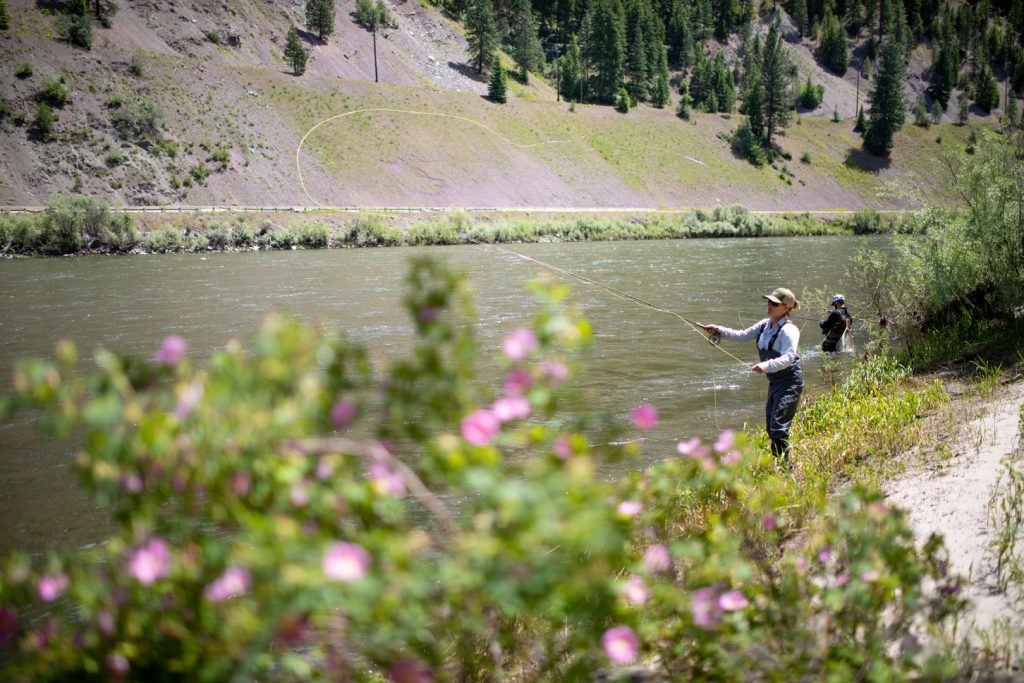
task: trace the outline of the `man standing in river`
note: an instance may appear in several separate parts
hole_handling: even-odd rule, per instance
[[[784,468],[792,467],[789,461],[789,430],[795,415],[804,384],[798,351],[800,332],[796,324],[792,323],[788,313],[799,308],[800,304],[791,290],[779,287],[770,294],[761,296],[768,301],[767,317],[741,331],[713,324],[699,325],[706,331],[730,339],[738,340],[757,339],[759,362],[751,367],[754,372],[765,374],[769,382],[769,389],[766,407],[766,427],[771,443],[771,451],[777,462]]]

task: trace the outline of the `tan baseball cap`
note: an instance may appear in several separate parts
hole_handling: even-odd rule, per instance
[[[774,303],[785,305],[787,308],[794,309],[799,307],[799,303],[792,291],[786,288],[780,287],[772,291],[772,293],[767,295],[762,295],[762,297]]]

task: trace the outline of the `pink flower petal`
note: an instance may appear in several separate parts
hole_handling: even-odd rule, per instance
[[[633,630],[627,626],[619,625],[608,629],[602,636],[602,641],[606,655],[613,663],[621,665],[630,663],[636,659],[639,653],[639,642]]]
[[[67,576],[63,574],[57,574],[55,575],[46,575],[40,578],[38,585],[38,594],[43,601],[49,602],[57,599],[65,592],[69,584],[69,580]]]
[[[538,348],[539,342],[534,332],[526,328],[519,328],[510,334],[503,342],[503,350],[506,356],[512,360],[521,360],[525,358]]]
[[[558,437],[554,443],[553,448],[556,456],[563,460],[568,460],[573,454],[573,450],[569,438],[563,435]]]
[[[652,572],[661,572],[669,570],[671,566],[671,560],[669,552],[666,546],[662,544],[656,544],[647,548],[644,554],[643,561],[645,567]]]
[[[692,456],[701,444],[700,438],[694,437],[685,442],[682,441],[678,442],[676,448],[678,453],[683,456]]]
[[[711,628],[717,624],[719,620],[719,609],[717,603],[717,597],[715,589],[711,587],[705,587],[694,591],[691,600],[691,615],[695,625],[705,628]]]
[[[345,542],[333,542],[325,553],[322,561],[323,571],[329,578],[344,582],[353,582],[364,578],[368,571],[372,561],[370,554],[359,545]]]
[[[633,575],[626,582],[623,587],[623,593],[628,603],[632,605],[642,605],[647,601],[650,595],[650,591],[641,577]]]
[[[648,404],[642,404],[635,407],[632,414],[632,421],[635,427],[644,431],[652,429],[657,425],[658,421],[657,411],[654,407]]]
[[[722,594],[718,599],[718,607],[722,610],[728,612],[741,610],[747,606],[748,602],[746,598],[742,592],[738,590],[731,590]]]
[[[183,360],[187,351],[187,342],[181,337],[177,335],[170,335],[165,338],[156,352],[154,358],[157,363],[168,366],[175,366]]]
[[[145,585],[149,585],[166,576],[170,567],[170,554],[168,545],[162,539],[152,538],[143,548],[138,548],[133,552],[129,562],[129,571],[137,580]]]
[[[251,577],[247,569],[240,567],[230,567],[216,580],[207,586],[204,592],[206,599],[213,603],[221,602],[236,596],[248,593],[251,587]]]
[[[735,434],[733,430],[727,429],[720,434],[714,445],[714,450],[719,453],[724,453],[732,448],[735,443]]]
[[[354,420],[357,414],[358,410],[356,405],[350,401],[341,400],[335,403],[331,411],[331,417],[332,423],[337,430],[342,430],[348,427],[350,423]]]
[[[505,380],[504,387],[505,393],[512,396],[519,396],[526,392],[532,385],[532,379],[528,371],[522,368],[514,368],[507,376]]]
[[[624,517],[632,517],[638,514],[642,509],[642,504],[637,501],[627,500],[629,501],[622,501],[617,507],[617,512]]]
[[[483,409],[478,409],[461,420],[461,432],[464,439],[471,444],[477,446],[484,446],[489,444],[498,434],[500,427],[500,423],[497,417],[490,411]]]
[[[565,382],[569,375],[568,367],[564,364],[556,361],[546,360],[541,362],[540,367],[543,374],[548,383],[553,387],[561,386]]]

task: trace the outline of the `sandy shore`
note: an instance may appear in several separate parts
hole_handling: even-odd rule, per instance
[[[953,571],[967,578],[967,595],[973,606],[963,622],[973,636],[1004,617],[1019,627],[1024,622],[1024,610],[1014,606],[1015,598],[998,587],[995,574],[996,564],[989,546],[998,532],[990,505],[1007,456],[1021,458],[1020,407],[1024,400],[1024,381],[1019,379],[999,388],[979,406],[975,404],[978,399],[958,398],[954,403],[963,403],[963,411],[956,404],[949,413],[956,422],[956,439],[949,446],[949,458],[927,460],[887,485],[885,491],[891,503],[907,511],[910,523],[921,543],[933,532],[944,536]]]

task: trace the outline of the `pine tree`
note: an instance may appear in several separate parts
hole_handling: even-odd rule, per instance
[[[335,9],[334,0],[306,0],[305,7],[305,15],[307,27],[316,32],[320,41],[322,41],[333,32],[335,20]]]
[[[977,106],[987,114],[991,113],[993,109],[997,108],[1000,101],[999,86],[987,64],[982,67],[976,87],[974,101]]]
[[[580,57],[578,43],[574,34],[567,49],[560,62],[559,85],[559,90],[562,97],[567,100],[575,100],[580,99]]]
[[[491,71],[488,92],[488,96],[492,101],[503,104],[507,102],[507,83],[504,69],[498,56],[494,54],[491,59]]]
[[[680,100],[676,112],[679,117],[685,120],[690,120],[691,114],[692,99],[688,92],[687,83],[683,81],[680,87]]]
[[[845,33],[840,25],[838,20],[829,8],[826,13],[823,23],[819,47],[822,63],[835,74],[844,75],[849,65],[848,53]]]
[[[870,152],[878,156],[888,156],[893,146],[893,138],[896,132],[905,122],[906,110],[903,82],[905,65],[902,47],[893,35],[882,43],[879,70],[870,97],[870,107],[868,125],[864,138],[864,146]]]
[[[731,73],[726,67],[724,61],[723,53],[719,52],[716,56],[713,69],[713,88],[717,104],[716,111],[730,114],[735,105],[735,90],[734,81]]]
[[[587,43],[588,63],[595,69],[592,81],[595,96],[602,102],[613,102],[618,90],[623,85],[626,47],[624,17],[622,6],[619,0],[595,0],[592,5],[591,30]]]
[[[858,109],[859,110],[855,125],[853,131],[862,134],[866,131],[866,125],[864,112],[863,105]]]
[[[467,49],[471,63],[475,63],[475,69],[481,75],[489,64],[498,44],[498,36],[494,8],[491,0],[472,0],[468,8],[465,26],[467,41]]]
[[[537,31],[537,25],[530,0],[514,0],[510,30],[511,55],[519,67],[521,79],[524,83],[528,82],[528,72],[537,70],[544,62],[544,55]]]
[[[673,0],[667,26],[666,36],[669,52],[669,61],[673,64],[685,69],[692,65],[694,41],[689,6],[681,0]]]
[[[870,57],[865,57],[861,72],[864,79],[870,81],[874,73],[873,65]]]
[[[298,30],[295,26],[292,26],[287,33],[286,44],[284,52],[284,57],[296,76],[301,76],[304,72],[306,68],[307,58],[307,53],[301,42]]]
[[[663,48],[660,52],[655,83],[651,96],[651,104],[656,108],[663,108],[669,104],[670,100],[670,94],[669,73],[667,61],[667,51]]]
[[[7,9],[5,0],[0,0],[0,30],[8,30],[10,27],[10,17]]]
[[[794,0],[793,9],[793,14],[792,18],[801,36],[805,36],[809,34],[809,28],[810,24],[809,20],[807,0]]]
[[[944,44],[940,47],[933,65],[928,87],[926,91],[930,98],[940,103],[944,108],[948,106],[949,100],[955,85],[952,49]]]
[[[628,57],[625,71],[629,78],[634,101],[645,101],[648,97],[646,76],[647,68],[647,56],[646,43],[642,28],[639,22],[633,22],[632,37],[630,41]]]
[[[698,53],[689,79],[689,92],[693,101],[694,106],[699,108],[704,105],[714,89],[713,76],[713,66],[711,61],[702,53]]]
[[[1005,112],[1005,116],[1007,124],[1010,128],[1015,128],[1019,127],[1020,121],[1020,111],[1015,97],[1010,96],[1006,104]]]
[[[788,123],[793,104],[791,94],[791,76],[792,68],[777,28],[773,23],[766,38],[762,60],[762,73],[764,82],[765,100],[764,110],[765,114],[765,144],[770,148],[774,134]]]
[[[752,71],[748,74],[746,79],[750,84],[745,96],[743,106],[748,118],[749,129],[757,140],[765,140],[765,91],[759,65],[755,65]]]
[[[958,115],[958,122],[961,127],[968,123],[970,111],[969,104],[969,100],[966,93],[961,93],[958,102],[959,106]]]
[[[615,98],[615,108],[621,113],[627,113],[630,109],[630,102],[631,98],[627,89],[623,85],[617,92]]]

